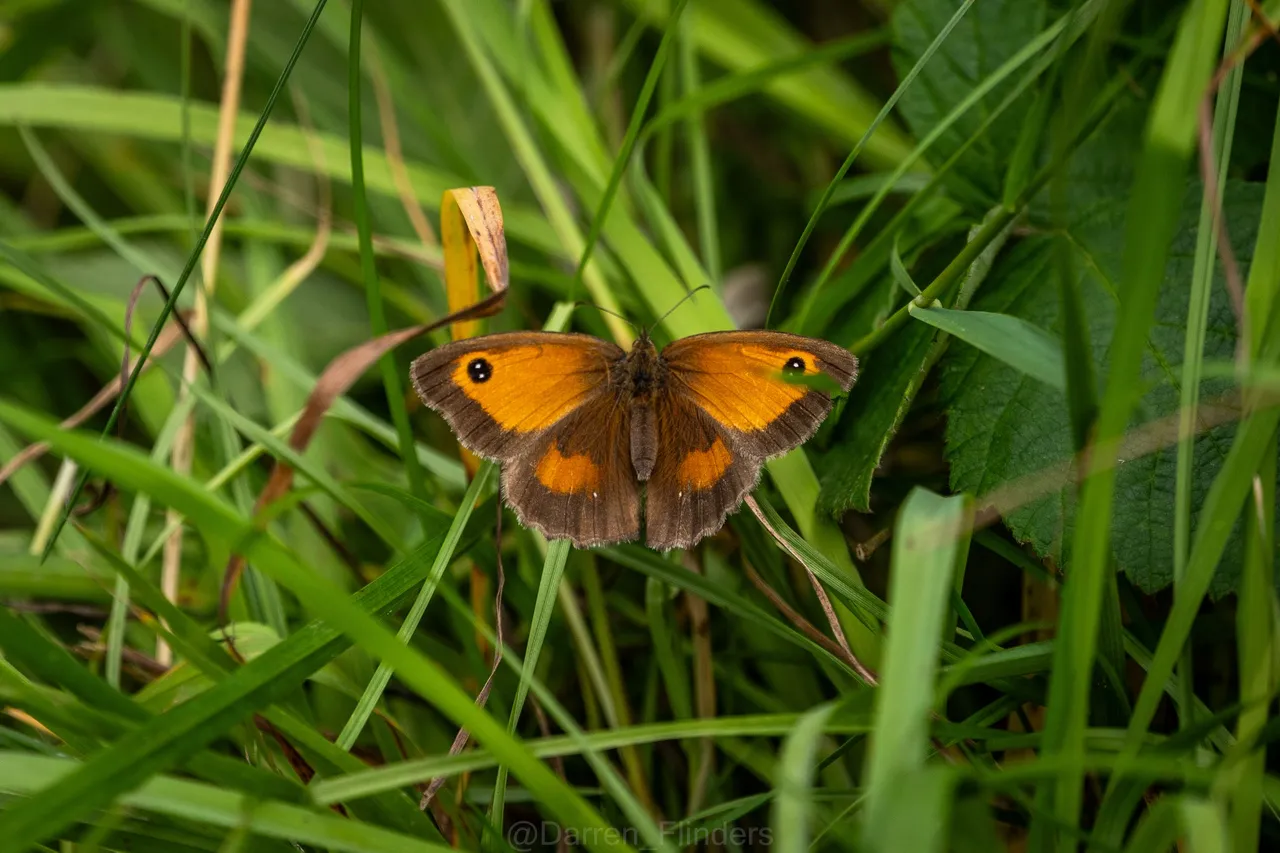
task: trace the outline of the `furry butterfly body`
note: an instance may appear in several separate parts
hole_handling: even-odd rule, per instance
[[[551,538],[566,538],[581,548],[636,539],[640,534],[640,487],[645,486],[645,544],[659,550],[689,547],[718,529],[757,483],[764,460],[791,450],[811,437],[831,409],[832,399],[821,383],[849,390],[856,376],[857,358],[832,343],[775,331],[712,332],[677,340],[659,352],[643,333],[628,352],[609,342],[583,334],[534,332],[500,333],[458,341],[430,351],[413,362],[410,378],[424,403],[444,416],[463,446],[482,457],[501,462],[503,493],[521,522]]]

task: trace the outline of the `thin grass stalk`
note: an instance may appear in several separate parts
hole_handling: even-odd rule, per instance
[[[784,268],[774,292],[764,326],[769,329],[777,305],[803,250],[838,186],[868,142],[910,86],[960,22],[975,0],[964,0],[910,70],[903,78],[846,157],[841,166],[823,191]],[[903,173],[919,155],[915,153],[898,165],[895,174]],[[822,274],[814,285],[815,290],[821,286],[829,274]],[[827,266],[834,269],[833,262],[829,261]]]
[[[622,669],[612,631],[606,602],[597,570],[593,560],[582,565],[581,580],[587,599],[598,656],[602,664],[607,686],[616,717],[612,724],[616,727],[631,727],[633,717],[628,700]],[[629,747],[622,751],[622,759],[632,790],[649,813],[654,813],[655,805],[645,769],[638,751]]]
[[[1212,135],[1212,166],[1217,172],[1216,188],[1205,187],[1197,228],[1197,236],[1188,308],[1180,396],[1179,438],[1176,461],[1173,573],[1175,594],[1184,581],[1192,533],[1192,490],[1194,475],[1195,440],[1205,341],[1211,295],[1217,263],[1218,241],[1224,187],[1231,154],[1235,122],[1243,74],[1243,63],[1235,63],[1219,89],[1214,108]],[[1193,723],[1193,697],[1194,685],[1191,648],[1183,651],[1178,669],[1184,693],[1180,702],[1179,725],[1185,729]],[[1250,14],[1246,0],[1232,0],[1223,49],[1224,60],[1229,60],[1244,33]]]
[[[543,646],[567,559],[572,547],[568,540],[553,540],[547,544],[546,556],[541,575],[518,686],[510,712],[507,727],[508,734],[514,735]],[[506,765],[499,765],[492,795],[486,832],[491,828],[501,836],[503,832],[508,770]]]
[[[701,258],[713,290],[720,292],[723,274],[714,180],[706,123],[706,113],[700,109],[691,113],[686,120],[685,127],[690,157],[690,169],[693,175],[694,199]],[[682,19],[678,43],[682,96],[687,99],[701,88],[699,61],[691,33],[689,19]]]
[[[1276,529],[1274,523],[1276,504],[1277,437],[1272,438],[1254,480],[1252,498],[1246,506],[1245,526],[1246,547],[1237,614],[1237,634],[1241,712],[1236,724],[1236,738],[1240,744],[1254,744],[1271,718],[1269,710],[1277,686],[1275,664],[1276,613],[1275,579]],[[1271,332],[1280,316],[1280,250],[1272,236],[1280,229],[1280,170],[1273,167],[1268,175],[1258,236],[1245,295],[1245,307],[1254,321],[1248,324],[1250,366],[1276,364],[1278,351]],[[1255,748],[1223,782],[1236,782],[1228,794],[1231,805],[1231,833],[1234,850],[1259,849],[1265,789],[1266,747]],[[1280,163],[1280,113],[1273,129],[1270,163]]]
[[[371,336],[380,337],[389,331],[372,242],[372,233],[364,177],[362,109],[361,39],[364,0],[352,0],[350,38],[348,57],[349,128],[354,218],[359,238],[361,270],[369,315]],[[404,383],[394,353],[388,352],[378,360],[391,418],[397,434],[410,492],[416,497],[425,499],[426,493],[424,473],[416,455],[414,440],[405,403]]]
[[[473,478],[435,558],[430,572],[421,587],[397,634],[401,642],[408,643],[417,631],[428,606],[445,572],[453,560],[459,541],[481,495],[496,467],[493,462],[484,462]],[[393,673],[392,668],[383,661],[378,667],[337,738],[336,743],[343,750],[351,750],[376,707]]]
[[[213,154],[210,186],[221,186],[227,181],[244,72],[244,59],[248,33],[251,0],[234,0],[231,6],[217,136]],[[222,238],[221,219],[215,219],[202,258],[201,281],[197,286],[191,325],[196,338],[207,339],[209,331],[209,307],[216,290]],[[163,548],[161,588],[172,602],[177,600],[180,578],[184,533],[179,524]],[[195,450],[195,423],[193,415],[188,415],[174,440],[170,462],[176,472],[186,475],[190,472]],[[195,346],[189,346],[185,353],[179,395],[180,400],[188,394],[190,385],[199,380],[200,364]],[[162,637],[157,639],[155,657],[161,665],[172,663],[172,651]],[[177,514],[170,508],[166,513],[166,519],[170,524],[178,520]],[[207,214],[211,216],[215,201],[211,195]]]
[[[624,137],[622,147],[615,159],[608,181],[594,215],[574,273],[573,290],[580,283],[595,246],[600,236],[636,144],[643,122],[644,115],[665,67],[667,56],[679,31],[679,20],[689,0],[678,0],[664,29],[664,34],[641,89]],[[659,186],[660,196],[663,189]]]

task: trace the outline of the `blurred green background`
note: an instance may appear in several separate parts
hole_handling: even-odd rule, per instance
[[[1280,365],[1280,180],[1276,174],[1280,4],[1239,0],[684,0],[94,0],[0,1],[0,467],[0,792],[0,849],[112,850],[606,848],[937,850],[1250,850],[1276,843],[1280,785],[1274,760],[1277,369]],[[343,391],[302,453],[286,443],[317,378],[335,357],[378,334],[445,316],[439,210],[446,189],[495,186],[504,216],[511,275],[507,306],[485,329],[571,328],[609,338],[620,327],[581,299],[651,324],[695,286],[711,285],[657,327],[658,343],[706,330],[766,326],[828,339],[859,355],[860,379],[805,448],[770,462],[750,509],[691,552],[663,555],[629,544],[580,553],[521,529],[509,511],[495,539],[496,474],[466,466],[446,425],[413,397],[409,361],[450,334],[442,327],[397,348]],[[119,377],[127,338],[131,368],[151,333],[160,341],[122,411],[104,398],[69,433],[57,426]],[[212,375],[196,363],[147,276],[158,276],[200,338]],[[493,667],[494,592],[502,577],[505,653],[483,711],[472,702]],[[264,514],[254,505],[279,459],[297,470],[291,491]],[[218,600],[234,554],[250,565],[223,615]],[[213,240],[207,215],[230,170],[235,177]],[[40,439],[53,450],[19,467],[19,451]],[[451,758],[459,726],[474,739]]]

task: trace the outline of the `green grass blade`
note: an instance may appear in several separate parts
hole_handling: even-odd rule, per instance
[[[440,549],[436,554],[431,570],[396,636],[406,644],[417,630],[439,582],[454,558],[460,540],[480,496],[495,468],[492,462],[484,462],[478,470],[462,500],[457,513],[453,518]],[[392,675],[392,669],[384,663],[379,666],[336,740],[340,748],[347,750],[351,749],[380,699]]]
[[[572,547],[568,540],[554,540],[547,543],[546,557],[541,574],[519,682],[507,722],[507,732],[514,735],[554,610],[555,603],[567,560]],[[504,811],[506,794],[507,768],[499,765],[489,813],[490,823],[501,833],[504,823]]]
[[[1129,209],[1124,258],[1124,284],[1090,469],[1083,484],[1073,541],[1073,569],[1065,589],[1060,630],[1050,688],[1045,749],[1046,756],[1078,754],[1086,723],[1094,657],[1110,558],[1111,511],[1114,497],[1114,447],[1103,443],[1117,439],[1127,427],[1136,399],[1138,373],[1171,240],[1176,226],[1188,158],[1194,141],[1194,118],[1199,97],[1211,74],[1226,16],[1225,0],[1197,0],[1186,10],[1150,116]],[[1068,770],[1050,787],[1041,788],[1037,800],[1042,810],[1066,825],[1076,825],[1081,805],[1082,775]],[[1032,846],[1046,847],[1052,830],[1043,818],[1033,823]]]
[[[689,0],[678,0],[664,28],[664,34],[639,94],[619,152],[616,158],[601,199],[592,220],[574,275],[574,287],[580,282],[595,245],[599,238],[637,141],[646,111],[666,64],[667,56],[679,31],[680,17]]]
[[[1196,425],[1211,291],[1217,262],[1219,221],[1227,169],[1230,160],[1243,71],[1237,64],[1223,80],[1215,105],[1212,134],[1216,194],[1206,187],[1199,217],[1182,365],[1183,373],[1180,390],[1179,431],[1176,468],[1173,567],[1175,591],[1185,575],[1192,534],[1192,489]],[[1244,0],[1236,0],[1231,5],[1223,51],[1224,59],[1230,56],[1240,40],[1251,13]],[[1186,649],[1180,664],[1185,689],[1191,691],[1193,684],[1190,649]],[[1189,697],[1184,697],[1179,722],[1184,728],[1194,721],[1187,716],[1193,706]]]
[[[813,819],[814,805],[811,801],[814,770],[818,752],[822,745],[827,722],[838,705],[826,704],[814,709],[802,717],[788,736],[779,755],[776,782],[777,793],[772,807],[773,847],[781,853],[801,853],[810,849],[810,824]]]
[[[143,811],[229,828],[244,825],[255,834],[349,853],[411,853],[436,853],[453,849],[446,845],[423,841],[411,836],[313,809],[266,799],[249,798],[232,790],[169,777],[156,776],[132,792],[123,792],[120,801],[122,805]],[[0,753],[0,786],[6,793],[27,796],[37,795],[69,777],[76,769],[75,762],[10,752]]]
[[[863,839],[871,846],[880,847],[896,834],[894,825],[904,817],[891,805],[900,797],[904,784],[925,767],[929,713],[933,707],[943,620],[949,609],[951,578],[969,545],[964,529],[969,512],[965,496],[945,498],[917,488],[907,497],[895,526],[889,599],[892,606],[886,630],[885,659],[876,698],[875,728],[872,734],[866,777],[867,805]]]
[[[1020,318],[1009,315],[977,311],[963,311],[937,307],[921,308],[911,303],[909,310],[911,316],[952,335],[999,359],[1031,376],[1056,388],[1065,389],[1065,363],[1060,342],[1046,332]]]

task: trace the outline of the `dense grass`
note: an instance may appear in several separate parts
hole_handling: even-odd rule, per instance
[[[0,850],[772,849],[937,850],[1256,850],[1280,840],[1280,779],[1275,762],[1277,453],[1280,371],[1280,53],[1280,3],[1239,0],[800,0],[528,0],[24,1],[0,22],[0,624]],[[806,447],[771,462],[749,505],[692,552],[661,555],[633,543],[581,552],[523,529],[498,500],[496,467],[471,457],[411,393],[407,362],[451,337],[508,329],[577,329],[629,344],[633,323],[651,323],[702,283],[654,332],[660,343],[705,330],[770,325],[847,345],[862,359],[860,380]],[[505,287],[502,312],[451,323],[441,319]]]

